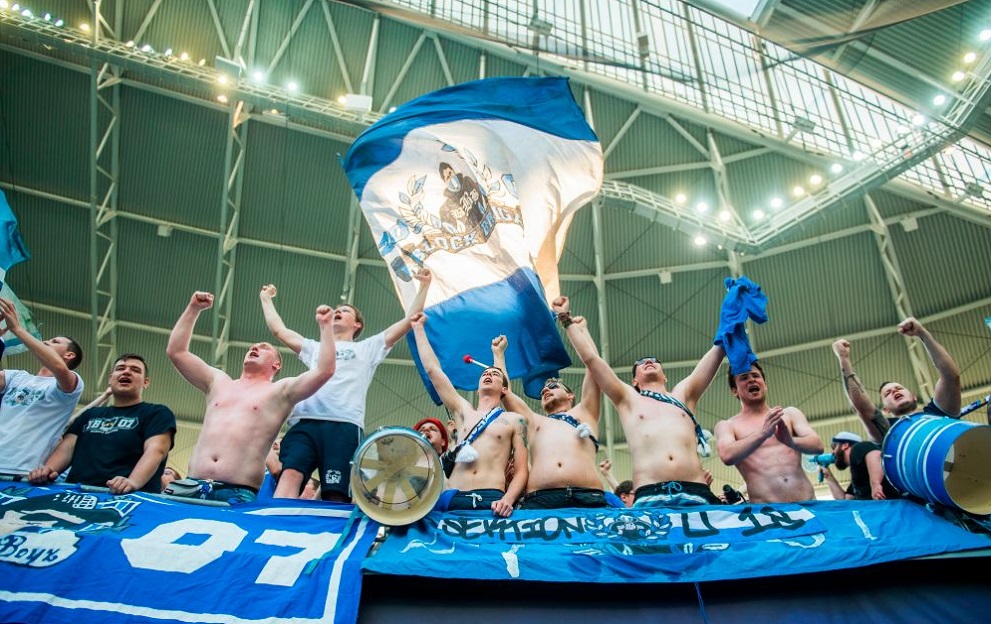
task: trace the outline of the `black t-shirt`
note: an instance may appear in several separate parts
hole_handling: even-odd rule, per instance
[[[874,451],[881,452],[881,447],[876,443],[869,441],[864,441],[853,445],[850,451],[850,461],[851,483],[847,490],[847,494],[852,494],[856,500],[873,500],[869,471],[866,461],[867,455]],[[887,499],[894,499],[901,498],[902,494],[889,483],[886,477],[882,479],[882,488]]]
[[[143,402],[129,407],[100,407],[90,409],[78,416],[65,433],[77,435],[77,439],[69,472],[67,482],[99,486],[106,486],[106,482],[116,476],[128,477],[143,454],[145,441],[159,434],[170,433],[170,450],[174,441],[176,422],[174,414],[167,406]],[[160,479],[166,465],[167,455],[141,490],[158,494],[161,488]]]

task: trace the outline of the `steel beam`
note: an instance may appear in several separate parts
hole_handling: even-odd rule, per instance
[[[864,204],[873,227],[874,237],[888,284],[890,296],[899,320],[915,316],[912,307],[898,259],[887,226],[870,196],[865,195]],[[929,358],[920,340],[905,336],[905,341],[910,361],[921,395],[933,396],[934,385],[929,366]]]
[[[107,378],[117,352],[118,246],[118,226],[117,221],[120,166],[120,100],[119,69],[109,64],[92,60],[90,71],[90,161],[89,165],[90,259],[89,263],[91,286],[90,306],[91,342],[90,377],[99,388]],[[97,0],[92,5],[92,43],[99,44],[102,33],[101,1]],[[119,33],[122,7],[118,5],[115,25]]]
[[[214,310],[212,328],[213,350],[213,362],[216,367],[229,372],[230,329],[232,314],[233,288],[237,254],[241,200],[248,122],[244,115],[244,103],[239,101],[231,104],[228,120],[225,153],[225,173],[219,229],[218,252],[216,268]]]

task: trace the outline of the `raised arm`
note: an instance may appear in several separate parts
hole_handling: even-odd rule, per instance
[[[580,403],[576,407],[583,409],[591,420],[597,422],[601,414],[601,391],[598,385],[588,369],[586,369],[582,384]]]
[[[22,324],[14,304],[7,299],[0,299],[0,314],[7,330],[15,335],[41,364],[45,368],[52,373],[60,390],[65,393],[75,392],[79,379],[78,375],[70,369],[63,358],[53,349],[33,336]]]
[[[725,351],[721,345],[717,345],[710,348],[697,364],[692,373],[677,384],[673,390],[673,394],[680,394],[689,408],[694,410],[698,401],[712,382],[725,356]]]
[[[934,339],[930,332],[916,319],[910,317],[899,324],[898,331],[904,335],[917,337],[923,344],[933,364],[939,373],[939,377],[935,385],[933,398],[936,404],[946,413],[953,416],[958,416],[961,408],[961,393],[960,372],[955,362],[942,345]]]
[[[71,417],[67,424],[71,424],[77,417],[89,409],[102,406],[107,403],[112,395],[112,389],[109,385],[103,392],[98,395],[89,403],[80,409],[77,410],[75,414]]]
[[[869,396],[863,384],[853,369],[850,355],[851,343],[845,339],[839,339],[832,344],[832,348],[838,360],[845,393],[851,406],[858,415],[867,430],[869,435],[874,441],[879,442],[883,439],[883,434],[874,422],[875,416],[879,411]]]
[[[532,411],[526,403],[526,402],[513,392],[512,384],[510,382],[507,393],[503,395],[502,402],[507,411],[518,413],[522,415],[530,422],[532,422]],[[505,372],[508,379],[508,371],[505,361],[505,351],[508,346],[508,339],[503,334],[493,339],[491,344],[493,360],[493,366]]]
[[[420,283],[417,293],[408,310],[405,317],[391,326],[386,330],[384,335],[386,346],[391,347],[403,337],[411,328],[411,321],[414,316],[423,312],[428,290],[432,280],[432,274],[430,270],[422,266],[413,277]]]
[[[576,352],[586,367],[586,373],[617,407],[628,401],[633,391],[631,386],[623,382],[607,363],[600,356],[583,317],[572,317],[570,313],[570,303],[567,297],[562,296],[552,301],[552,308],[566,332]]]
[[[411,322],[417,349],[421,363],[443,404],[459,424],[463,421],[463,413],[471,409],[470,405],[456,390],[443,370],[426,334],[424,325],[428,318],[422,312],[416,314],[411,318]]]
[[[297,354],[301,351],[304,339],[302,335],[288,328],[277,311],[274,302],[278,290],[275,285],[270,284],[263,286],[259,294],[264,317],[267,326],[277,340]]]
[[[332,326],[334,311],[329,305],[321,305],[316,309],[315,317],[319,330],[320,339],[318,352],[315,365],[305,372],[297,376],[283,380],[285,387],[285,395],[289,403],[293,405],[315,394],[334,375],[336,368],[336,344]]]
[[[217,369],[210,366],[200,358],[191,352],[189,348],[194,328],[200,313],[204,310],[210,308],[213,303],[213,294],[205,292],[198,291],[193,293],[189,302],[171,332],[169,338],[166,351],[167,355],[180,374],[191,384],[203,392],[208,393],[216,376],[225,374]]]
[[[611,472],[611,459],[604,459],[599,464],[599,472],[610,490],[614,491],[619,485],[619,483]]]

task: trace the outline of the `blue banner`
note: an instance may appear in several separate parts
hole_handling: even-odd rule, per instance
[[[432,513],[411,527],[396,528],[362,567],[380,573],[448,578],[607,583],[699,582],[815,572],[862,566],[912,557],[991,547],[991,535],[971,533],[909,501],[816,501],[807,503],[751,506],[706,506],[687,509],[565,509],[549,511],[516,510],[510,518],[498,518],[487,512]]]
[[[361,565],[379,526],[362,515],[350,523],[352,507],[318,502],[276,501],[232,507],[203,506],[140,493],[121,496],[84,492],[74,487],[33,488],[11,483],[0,486],[0,621],[97,623],[146,622],[218,622],[229,623],[291,620],[296,623],[356,622],[361,586]]]

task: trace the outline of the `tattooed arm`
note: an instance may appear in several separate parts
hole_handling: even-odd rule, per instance
[[[870,398],[863,384],[853,369],[850,357],[850,342],[844,338],[833,343],[832,348],[839,362],[844,391],[851,406],[856,412],[866,428],[871,439],[878,443],[882,441],[886,427],[886,422],[881,412]]]

